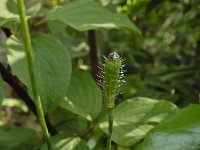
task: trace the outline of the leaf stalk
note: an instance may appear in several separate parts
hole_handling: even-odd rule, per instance
[[[36,108],[39,120],[41,126],[43,131],[45,142],[47,142],[48,148],[48,150],[53,150],[50,141],[50,137],[46,124],[44,116],[44,112],[43,111],[41,102],[37,87],[35,75],[33,60],[33,56],[31,42],[30,34],[28,24],[26,20],[25,11],[24,0],[17,0],[18,13],[20,18],[22,35],[25,49],[27,60],[28,67],[31,84],[32,91],[33,95],[34,101]]]

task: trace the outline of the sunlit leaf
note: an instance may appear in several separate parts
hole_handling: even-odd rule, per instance
[[[14,21],[18,20],[18,16],[16,2],[15,0],[1,0],[0,5],[0,9],[1,13],[0,14],[0,26],[4,25],[6,22],[10,21]]]
[[[58,7],[52,12],[47,15],[45,19],[47,21],[60,21],[65,23],[66,24],[79,31],[84,31],[93,29],[104,28],[125,28],[129,29],[138,34],[140,33],[136,26],[128,19],[128,17],[121,14],[112,13],[98,3],[92,1],[86,0],[76,0],[76,1],[68,3],[63,6]]]
[[[51,142],[53,146],[53,150],[89,150],[88,146],[78,137],[69,135],[70,134],[59,134],[61,135],[57,135],[51,138]],[[47,150],[47,146],[46,145],[42,145],[44,146],[40,149],[43,150]]]
[[[124,146],[130,146],[135,144],[144,138],[148,132],[167,117],[168,117],[177,110],[177,107],[173,104],[169,102],[165,101],[160,101],[148,98],[140,97],[136,98],[135,98],[127,100],[118,105],[114,110],[113,115],[114,116],[113,131],[112,140],[118,144]],[[105,119],[100,125],[100,126],[104,132],[107,132],[107,122]]]

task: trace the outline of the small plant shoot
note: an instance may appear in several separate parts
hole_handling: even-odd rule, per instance
[[[124,76],[124,72],[123,69],[124,65],[122,65],[123,60],[122,60],[117,52],[112,52],[107,56],[109,57],[104,57],[105,61],[100,70],[101,70],[100,75],[101,80],[99,81],[99,85],[101,85],[102,89],[103,101],[106,107],[109,108],[113,108],[115,107],[115,103],[116,95],[117,97],[119,91],[119,87],[121,86],[124,81],[125,80],[122,80]]]
[[[100,83],[100,84],[102,87],[102,94],[104,105],[106,106],[108,115],[108,137],[106,149],[109,150],[110,150],[111,146],[111,140],[113,125],[113,117],[112,110],[113,110],[115,106],[115,102],[116,96],[119,90],[119,88],[124,81],[124,80],[121,79],[125,76],[124,75],[123,69],[124,65],[122,65],[122,60],[117,52],[112,52],[107,56],[109,57],[104,57],[105,59],[105,61],[102,67],[99,78],[100,77],[101,78]]]

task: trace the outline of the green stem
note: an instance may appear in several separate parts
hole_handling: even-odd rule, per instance
[[[107,108],[108,120],[108,137],[107,141],[106,150],[110,150],[111,148],[111,141],[113,126],[113,119],[112,108]]]
[[[52,150],[52,147],[50,142],[50,138],[46,124],[44,117],[44,113],[42,107],[41,101],[38,92],[36,82],[34,67],[33,62],[33,57],[31,43],[31,39],[30,37],[28,24],[26,20],[25,11],[24,1],[22,0],[17,0],[17,2],[18,12],[20,17],[22,34],[25,48],[26,53],[27,61],[29,72],[30,79],[31,81],[31,85],[33,94],[34,102],[35,103],[38,116],[43,132],[45,141],[46,141],[48,146],[48,150]]]

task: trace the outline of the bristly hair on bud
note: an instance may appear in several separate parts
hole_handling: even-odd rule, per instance
[[[123,68],[124,66],[122,63],[123,61],[117,52],[112,52],[107,56],[109,57],[104,57],[104,63],[100,66],[98,66],[100,71],[98,75],[98,76],[100,79],[98,82],[102,89],[103,101],[104,103],[107,108],[114,108],[115,106],[115,100],[120,87],[125,81],[123,80],[124,76],[124,72]]]

